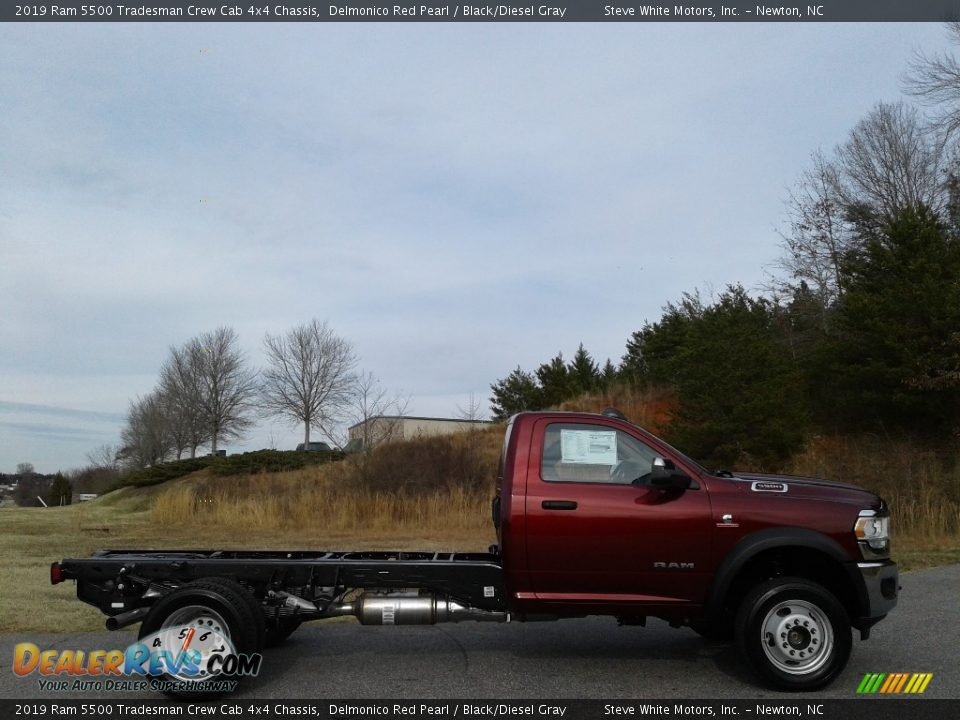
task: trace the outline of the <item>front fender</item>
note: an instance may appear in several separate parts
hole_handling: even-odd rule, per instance
[[[780,548],[789,549],[807,549],[821,552],[840,564],[847,563],[851,560],[843,547],[833,539],[819,532],[805,528],[793,527],[777,527],[757,531],[744,537],[736,544],[719,565],[714,579],[708,591],[705,606],[708,615],[720,610],[734,580],[742,569],[753,559],[764,552]]]

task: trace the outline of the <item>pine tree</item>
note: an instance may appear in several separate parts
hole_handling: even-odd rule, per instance
[[[535,410],[543,407],[541,390],[534,376],[518,367],[505,378],[491,385],[493,394],[491,398],[491,409],[494,419],[504,420],[516,413],[528,410]]]
[[[72,485],[61,472],[57,472],[53,478],[52,484],[48,493],[47,502],[48,506],[70,505],[72,501]]]

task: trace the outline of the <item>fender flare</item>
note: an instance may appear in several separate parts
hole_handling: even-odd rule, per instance
[[[718,566],[714,580],[708,591],[705,606],[708,616],[719,611],[735,577],[746,564],[762,552],[778,548],[798,548],[815,550],[823,553],[841,565],[850,561],[848,554],[839,543],[823,533],[801,527],[776,527],[754,532],[744,537],[735,545]]]

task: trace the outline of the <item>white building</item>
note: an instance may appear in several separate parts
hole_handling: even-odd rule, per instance
[[[370,417],[365,421],[353,425],[348,428],[348,449],[359,449],[363,447],[371,447],[384,442],[414,439],[418,437],[443,435],[480,429],[490,424],[488,421],[408,416],[382,416]]]

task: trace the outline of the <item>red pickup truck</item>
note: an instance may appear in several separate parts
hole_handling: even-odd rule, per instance
[[[141,621],[140,635],[154,646],[186,648],[194,637],[211,639],[191,646],[195,661],[184,672],[161,668],[180,694],[203,693],[210,678],[224,673],[223,652],[250,653],[281,642],[304,621],[351,615],[362,623],[381,625],[469,620],[526,621],[602,615],[616,616],[623,624],[644,624],[648,617],[662,618],[677,627],[689,626],[705,636],[735,640],[761,678],[774,688],[807,691],[827,685],[842,671],[851,653],[853,627],[866,639],[872,627],[897,604],[898,567],[890,559],[888,508],[881,498],[854,486],[809,478],[709,471],[614,411],[602,414],[531,412],[516,415],[508,423],[492,509],[499,542],[486,553],[358,551],[182,551],[112,550],[51,564],[51,582],[76,579],[78,597],[107,613],[110,630]]]

